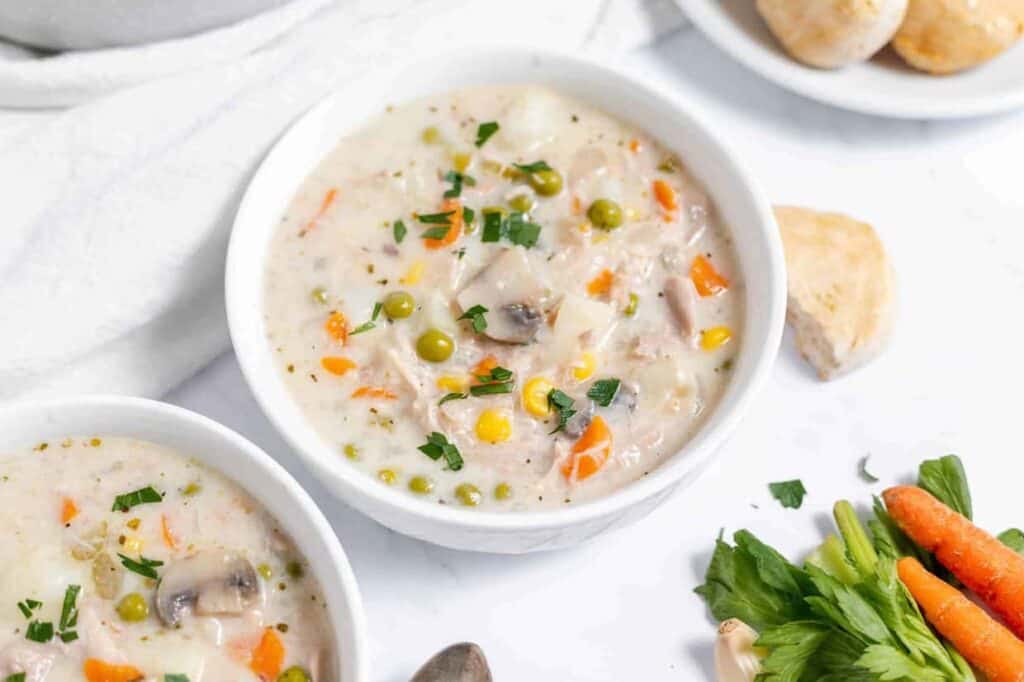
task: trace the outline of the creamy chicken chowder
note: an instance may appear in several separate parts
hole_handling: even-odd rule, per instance
[[[46,442],[21,451],[0,452],[0,536],[6,560],[0,563],[0,680],[7,682],[244,682],[337,682],[324,600],[301,555],[258,503],[221,475],[166,447],[131,439],[89,437]]]
[[[722,394],[741,332],[743,290],[728,237],[706,195],[675,155],[643,132],[558,92],[535,86],[478,87],[389,108],[367,126],[341,141],[301,186],[272,240],[264,285],[266,330],[287,386],[313,427],[339,454],[384,484],[434,502],[499,510],[526,510],[563,506],[604,495],[648,473],[685,444]]]

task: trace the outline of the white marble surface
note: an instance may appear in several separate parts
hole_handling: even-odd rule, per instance
[[[486,648],[498,680],[618,682],[709,679],[713,624],[692,589],[700,580],[718,529],[750,528],[795,557],[818,541],[831,504],[842,495],[863,504],[885,484],[908,477],[920,459],[953,451],[961,454],[971,475],[978,521],[996,531],[1024,523],[1018,499],[1024,466],[1019,439],[1024,336],[1020,305],[1024,291],[1024,194],[1019,160],[1024,157],[1024,114],[958,123],[894,122],[843,112],[793,96],[737,67],[689,28],[619,60],[629,69],[675,91],[711,117],[739,150],[773,199],[848,212],[875,223],[896,262],[901,286],[901,315],[892,347],[881,360],[850,378],[821,385],[797,357],[788,338],[770,383],[717,463],[692,489],[680,493],[642,523],[583,547],[553,554],[516,557],[461,554],[398,536],[332,500],[304,470],[258,410],[230,353],[168,396],[169,400],[209,415],[253,439],[288,467],[316,498],[333,523],[354,565],[368,610],[374,680],[401,682],[434,650],[457,640],[472,639]],[[784,511],[768,497],[766,482],[801,476],[810,492],[803,510]],[[857,461],[867,453],[883,482],[869,486],[857,477]]]

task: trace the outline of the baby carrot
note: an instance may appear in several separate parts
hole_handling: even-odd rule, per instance
[[[588,427],[574,444],[571,450],[571,455],[562,468],[563,475],[568,479],[584,480],[594,474],[602,468],[610,455],[612,442],[612,434],[607,424],[601,416],[595,416]]]
[[[283,664],[285,653],[285,647],[273,629],[266,628],[259,643],[253,650],[249,667],[265,682],[270,682],[276,679],[280,672]]]
[[[930,573],[915,558],[905,557],[898,562],[898,572],[900,579],[921,607],[928,621],[973,665],[984,673],[990,682],[1024,682],[1024,644],[1009,631],[958,590]]]
[[[110,664],[96,658],[90,658],[85,660],[83,667],[83,672],[87,682],[137,682],[145,677],[144,673],[130,666]]]
[[[925,490],[914,486],[898,486],[885,491],[883,496],[889,513],[899,526],[916,544],[929,551],[967,587],[981,598],[996,614],[1000,616],[1017,636],[1024,636],[1024,558],[959,514],[937,500]]]
[[[439,249],[453,244],[458,238],[461,233],[463,224],[463,209],[461,203],[455,199],[447,199],[442,202],[441,209],[442,212],[455,211],[449,218],[450,224],[448,231],[441,239],[424,238],[424,244],[426,248],[433,250]]]
[[[69,524],[79,513],[79,509],[73,499],[66,497],[62,499],[61,518],[61,523],[65,525]]]

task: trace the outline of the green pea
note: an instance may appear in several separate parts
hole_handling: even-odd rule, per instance
[[[391,320],[408,318],[414,312],[415,302],[413,296],[407,292],[401,291],[388,293],[383,302],[383,308],[385,313]]]
[[[439,142],[441,137],[438,128],[431,126],[424,129],[421,134],[422,141],[426,144],[435,144]]]
[[[508,483],[502,482],[495,487],[494,494],[495,498],[499,500],[506,500],[512,498],[512,488]]]
[[[423,476],[416,476],[410,479],[408,486],[411,491],[418,494],[428,494],[434,489],[434,483],[430,478]]]
[[[131,593],[126,595],[121,599],[116,608],[118,613],[123,620],[129,622],[139,622],[145,620],[148,616],[149,609],[147,601],[141,594],[135,593]]]
[[[594,201],[589,208],[587,214],[589,219],[595,227],[606,230],[614,229],[622,225],[623,219],[623,215],[621,207],[615,202],[609,199],[602,198]]]
[[[311,297],[314,302],[321,304],[328,304],[328,296],[326,290],[322,287],[315,287],[311,293]]]
[[[482,495],[480,490],[475,485],[468,483],[463,483],[456,487],[455,493],[464,506],[476,506],[480,504],[482,500]]]
[[[522,213],[526,213],[533,209],[535,204],[533,198],[527,194],[520,194],[509,199],[508,204],[514,210]]]
[[[350,443],[345,445],[343,449],[345,456],[349,459],[354,461],[359,459],[359,450],[355,445]]]
[[[392,485],[397,478],[396,472],[390,469],[382,469],[378,471],[378,477],[381,481],[387,485]]]
[[[277,678],[277,682],[311,682],[311,677],[304,669],[298,666],[292,666],[281,673]]]
[[[544,170],[531,174],[529,180],[530,184],[537,193],[542,196],[552,196],[556,195],[562,190],[563,184],[563,180],[562,175],[556,170],[553,169],[549,170]]]
[[[438,363],[447,360],[452,354],[454,350],[454,343],[451,337],[436,328],[432,328],[423,333],[418,339],[416,345],[417,354],[426,361]]]

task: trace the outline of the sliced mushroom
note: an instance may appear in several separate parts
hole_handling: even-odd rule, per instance
[[[436,654],[423,665],[412,678],[411,682],[492,682],[493,678],[484,654],[482,650],[478,645],[471,643],[460,643],[448,647]]]
[[[479,304],[489,311],[484,315],[488,326],[483,333],[491,339],[506,343],[525,344],[533,341],[544,319],[543,310],[545,287],[533,271],[525,250],[519,247],[505,250],[475,276],[457,296],[456,300],[464,312]]]
[[[572,439],[579,439],[592,421],[595,411],[595,406],[593,402],[588,400],[585,406],[580,408],[573,416],[568,419],[562,432],[568,437]]]
[[[201,615],[224,614],[236,615],[257,604],[261,596],[261,588],[258,576],[252,564],[242,556],[221,550],[211,550],[196,554],[171,564],[164,572],[157,587],[155,600],[157,612],[161,620],[168,626],[177,626],[186,612],[194,612]]]
[[[664,290],[667,302],[682,335],[688,339],[693,336],[696,326],[696,293],[692,283],[689,279],[673,276],[666,280]]]

